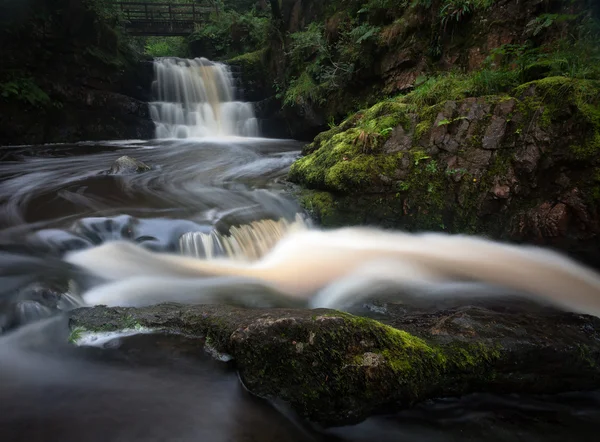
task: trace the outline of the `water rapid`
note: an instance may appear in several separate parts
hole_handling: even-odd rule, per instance
[[[210,61],[204,58],[187,59],[173,58],[159,58],[154,61],[155,78],[153,85],[154,102],[150,103],[151,116],[156,125],[156,137],[160,139],[176,138],[227,137],[235,136],[244,137],[259,137],[259,130],[252,103],[236,100],[236,91],[231,71],[227,65]]]

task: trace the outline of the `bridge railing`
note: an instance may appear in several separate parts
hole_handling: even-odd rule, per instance
[[[206,6],[193,3],[156,3],[134,2],[113,2],[114,6],[120,9],[123,18],[131,22],[141,23],[142,22],[153,23],[157,22],[186,23],[203,21],[213,12],[218,12],[215,6]]]

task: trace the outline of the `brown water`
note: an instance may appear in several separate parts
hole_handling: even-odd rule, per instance
[[[201,350],[202,344],[173,337],[137,336],[109,343],[107,349],[73,348],[59,344],[65,340],[66,324],[18,329],[22,334],[0,336],[0,430],[3,441],[156,441],[160,440],[233,441],[593,441],[600,430],[600,396],[596,393],[568,394],[549,397],[474,395],[458,399],[441,399],[395,415],[373,418],[357,426],[324,430],[312,427],[279,404],[272,404],[251,396],[242,388],[232,367],[209,358]],[[127,239],[156,250],[176,250],[180,236],[188,232],[226,231],[233,225],[264,219],[293,221],[299,210],[282,179],[301,146],[293,141],[230,138],[217,140],[145,141],[3,148],[0,153],[0,252],[18,251],[28,257],[59,256],[66,250],[87,247],[112,239]],[[14,268],[15,255],[4,254],[0,265],[12,271],[0,272],[5,304],[0,303],[0,317],[11,309],[11,287],[28,276],[28,262]],[[115,159],[126,154],[149,164],[153,169],[141,175],[111,176],[104,174]]]

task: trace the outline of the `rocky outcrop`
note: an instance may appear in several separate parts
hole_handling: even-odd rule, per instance
[[[409,407],[430,398],[480,391],[494,392],[553,393],[577,389],[597,388],[600,384],[600,322],[597,318],[549,311],[531,313],[526,310],[475,306],[469,306],[439,311],[406,313],[403,308],[391,305],[381,320],[387,323],[330,310],[244,309],[222,306],[197,306],[165,304],[141,309],[93,307],[76,310],[70,313],[71,340],[77,343],[91,334],[118,330],[182,334],[192,339],[204,338],[206,350],[219,360],[233,360],[246,387],[257,396],[282,399],[303,417],[326,426],[356,423],[377,412]]]
[[[496,238],[528,242],[565,250],[586,261],[600,265],[600,209],[598,205],[599,180],[598,173],[600,87],[598,82],[557,77],[529,82],[513,90],[512,94],[448,100],[429,106],[415,106],[412,101],[418,93],[380,103],[366,112],[360,112],[330,131],[320,135],[303,150],[305,155],[292,166],[289,178],[309,189],[300,195],[305,207],[325,225],[359,224],[366,223],[398,228],[485,234]]]

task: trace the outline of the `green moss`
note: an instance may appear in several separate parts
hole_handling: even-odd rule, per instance
[[[324,225],[335,225],[337,216],[336,211],[336,203],[332,195],[327,192],[304,191],[300,197],[300,203],[305,210],[314,218],[320,221]]]
[[[386,100],[378,103],[373,106],[367,110],[363,114],[363,120],[372,120],[381,117],[390,116],[394,116],[400,118],[406,114],[407,110],[407,105],[398,101],[394,100]]]
[[[264,48],[256,51],[240,55],[233,58],[228,61],[228,63],[232,63],[238,64],[255,66],[259,67],[263,63],[266,52],[266,48]]]
[[[471,77],[464,74],[448,73],[435,77],[431,77],[413,91],[401,98],[402,102],[410,105],[411,110],[418,112],[420,108],[431,106],[451,100],[453,101],[462,99],[467,97],[471,94],[473,87]]]
[[[430,131],[433,125],[433,122],[428,120],[424,120],[424,121],[419,122],[416,126],[414,138],[417,142],[427,133]]]
[[[126,315],[123,320],[123,329],[141,329],[142,325],[138,322],[134,316],[130,315]]]
[[[425,151],[429,146],[427,134],[431,131],[438,115],[445,111],[447,100],[456,100],[478,90],[478,85],[463,74],[450,74],[427,81],[407,95],[383,101],[366,110],[357,113],[340,125],[317,137],[306,153],[313,153],[298,160],[291,168],[290,179],[309,188],[333,192],[335,205],[329,204],[329,215],[337,220],[343,212],[354,220],[390,225],[394,227],[443,230],[455,232],[481,233],[505,226],[506,215],[492,213],[485,217],[480,216],[482,205],[496,181],[505,179],[510,169],[515,142],[521,142],[533,127],[548,128],[547,134],[560,133],[564,125],[575,141],[570,148],[573,159],[589,162],[597,156],[600,148],[600,81],[562,77],[551,77],[526,83],[512,90],[514,97],[505,93],[486,96],[478,101],[490,106],[489,114],[470,122],[469,137],[463,140],[457,155],[462,159],[471,152],[482,148],[482,141],[495,107],[509,100],[516,101],[516,109],[505,117],[508,124],[504,147],[494,153],[489,167],[483,168],[472,175],[463,169],[458,176]],[[385,154],[383,147],[394,125],[403,129],[412,139],[412,147],[402,144],[402,154]],[[466,116],[449,115],[444,123],[452,124]],[[351,214],[344,205],[361,208],[361,215]],[[358,205],[358,194],[370,196]],[[460,204],[456,204],[456,197],[460,195]],[[464,103],[458,100],[457,109]]]
[[[381,152],[381,148],[393,129],[400,125],[408,129],[411,123],[406,112],[406,105],[389,100],[377,104],[366,111],[355,114],[339,126],[317,136],[314,141],[304,149],[305,156],[294,163],[291,168],[288,177],[291,181],[303,184],[310,188],[345,193],[357,192],[372,187],[374,183],[384,185],[397,168],[402,155],[401,153],[386,155]]]
[[[572,78],[561,76],[555,76],[529,82],[522,85],[515,89],[515,95],[522,98],[518,109],[525,114],[539,121],[541,127],[547,128],[554,124],[560,124],[565,118],[563,113],[571,108],[576,114],[574,120],[581,126],[581,142],[571,145],[571,151],[578,160],[587,160],[596,155],[600,147],[600,82],[595,80],[588,80]]]
[[[402,330],[396,329],[374,320],[339,312],[313,316],[312,320],[320,332],[307,336],[299,336],[298,331],[288,328],[284,329],[282,339],[291,340],[290,354],[280,356],[295,363],[270,365],[265,354],[251,355],[252,372],[271,379],[294,379],[294,390],[301,390],[300,409],[306,410],[307,414],[318,412],[320,404],[341,401],[350,396],[367,400],[382,395],[398,395],[407,404],[421,400],[432,392],[441,389],[453,390],[451,383],[463,377],[487,379],[495,375],[490,369],[495,361],[501,357],[501,347],[476,343],[462,342],[447,346],[433,345],[422,338]],[[310,359],[305,359],[303,351],[310,346]],[[261,382],[253,376],[250,382]],[[317,372],[327,377],[321,379]],[[369,373],[367,382],[364,373]]]
[[[575,144],[570,146],[571,150],[577,159],[583,160],[587,160],[592,158],[596,156],[600,151],[600,131],[594,131],[593,135],[589,139],[585,140],[583,144]]]

